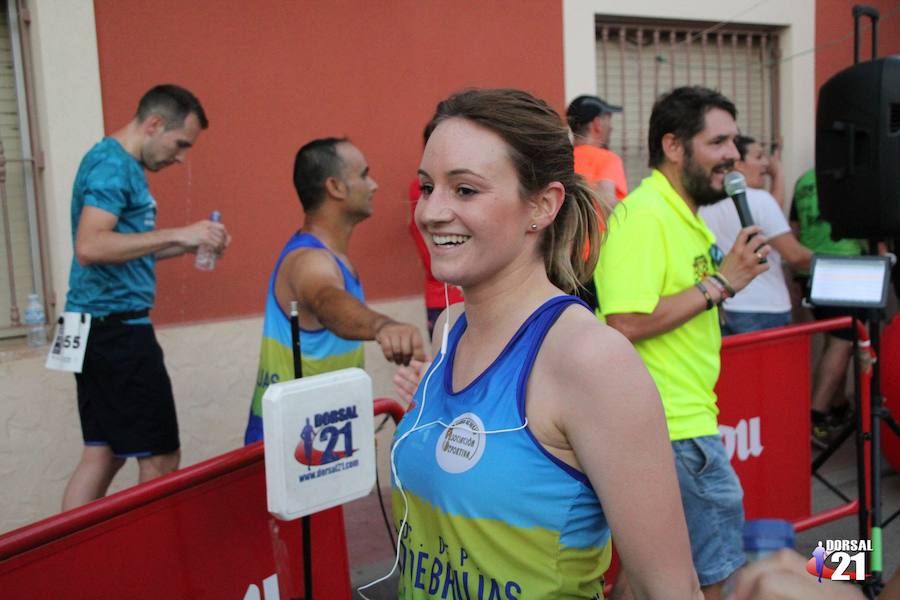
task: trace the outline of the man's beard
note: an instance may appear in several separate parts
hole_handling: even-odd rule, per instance
[[[710,182],[713,173],[719,172],[724,173],[733,169],[734,160],[727,160],[715,165],[708,174],[702,166],[693,160],[690,146],[686,146],[685,159],[681,175],[681,182],[684,189],[696,206],[704,206],[716,203],[723,199],[727,196],[724,189],[715,189]]]

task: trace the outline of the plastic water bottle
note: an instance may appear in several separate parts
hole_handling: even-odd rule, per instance
[[[784,548],[794,549],[795,543],[795,532],[791,523],[780,519],[758,519],[745,521],[742,537],[744,551],[748,562],[759,560]],[[722,592],[726,597],[731,593],[736,584],[738,572],[734,572],[725,580]]]
[[[29,346],[35,347],[44,346],[47,342],[47,332],[45,310],[38,294],[33,293],[28,295],[28,303],[24,312],[24,323],[28,327],[27,342]]]
[[[212,271],[215,267],[217,254],[213,248],[204,244],[199,246],[196,255],[195,266],[198,270],[205,271]],[[210,216],[210,220],[218,223],[221,219],[221,215],[219,211],[213,211]]]
[[[793,526],[790,522],[778,519],[746,520],[743,531],[743,546],[748,561],[755,561],[774,553],[783,548],[793,549],[795,545],[795,534]]]

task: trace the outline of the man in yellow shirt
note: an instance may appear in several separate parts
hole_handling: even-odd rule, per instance
[[[602,317],[633,342],[658,387],[666,415],[690,537],[694,563],[707,600],[721,597],[721,583],[744,562],[741,534],[743,525],[742,490],[719,437],[714,386],[719,375],[721,338],[717,305],[746,286],[768,267],[763,260],[770,250],[757,226],[742,229],[728,255],[723,256],[712,234],[697,214],[698,207],[724,199],[723,180],[739,157],[734,141],[738,133],[735,105],[716,91],[700,87],[676,88],[656,102],[650,120],[648,141],[652,173],[614,211],[595,275]]]

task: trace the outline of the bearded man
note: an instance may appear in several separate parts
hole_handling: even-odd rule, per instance
[[[744,563],[741,534],[743,525],[742,488],[719,439],[715,386],[719,374],[721,338],[717,307],[723,300],[739,292],[768,267],[764,259],[770,250],[757,225],[741,229],[730,252],[723,256],[712,233],[697,214],[699,207],[724,199],[724,177],[740,156],[734,144],[738,131],[735,105],[720,93],[703,87],[680,87],[661,97],[655,104],[650,119],[648,143],[652,173],[614,210],[595,274],[601,316],[635,345],[657,386],[664,406],[696,570],[706,599],[720,598],[723,581]]]

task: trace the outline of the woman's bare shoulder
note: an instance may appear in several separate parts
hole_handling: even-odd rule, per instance
[[[589,364],[606,363],[619,357],[624,357],[628,360],[635,358],[639,360],[632,344],[618,331],[602,322],[591,312],[580,305],[573,305],[565,310],[551,329],[545,341],[555,351],[548,358],[555,361]]]
[[[573,400],[584,397],[585,401],[595,402],[607,396],[613,398],[627,389],[637,394],[643,391],[650,395],[655,395],[655,387],[640,357],[634,347],[621,333],[599,321],[594,314],[580,306],[573,306],[565,310],[548,334],[540,353],[541,371],[550,374],[557,387]]]

